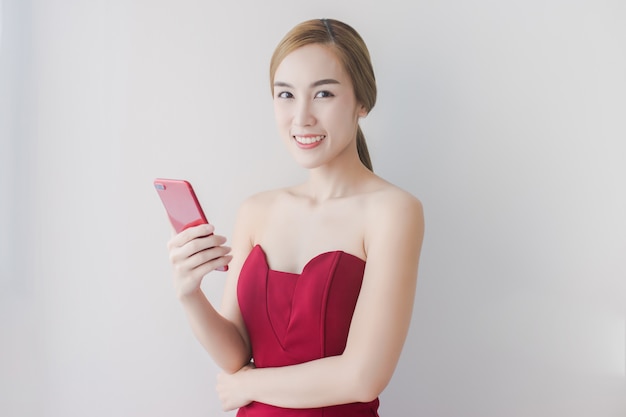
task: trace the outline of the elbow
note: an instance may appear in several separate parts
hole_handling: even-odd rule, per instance
[[[230,375],[234,374],[242,368],[242,367],[233,366],[229,365],[222,365],[221,368],[223,372]]]
[[[222,370],[224,372],[228,374],[234,374],[239,371],[243,368],[251,364],[251,358],[248,357],[245,361],[235,360],[231,360],[227,362],[218,363],[218,365]]]
[[[377,399],[380,394],[380,393],[377,394],[373,391],[363,391],[359,397],[356,402],[363,403],[369,403]]]
[[[353,375],[354,381],[352,385],[355,388],[354,393],[354,401],[357,402],[367,403],[377,399],[389,383],[390,377],[369,367],[364,366],[364,367],[357,368]]]
[[[250,365],[252,361],[252,358],[248,350],[243,349],[237,352],[237,349],[233,349],[226,354],[218,355],[211,355],[214,361],[219,368],[225,373],[229,374],[233,374],[239,371],[246,366]]]
[[[376,383],[368,382],[361,382],[358,386],[358,391],[356,394],[356,402],[367,403],[371,402],[377,399],[384,389],[386,387]]]

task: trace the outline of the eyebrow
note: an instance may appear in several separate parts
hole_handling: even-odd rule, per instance
[[[318,87],[323,85],[334,84],[339,84],[341,83],[337,80],[333,79],[323,79],[316,81],[311,84],[310,87]],[[295,88],[291,84],[284,82],[280,81],[276,81],[275,83],[274,81],[274,87],[280,87]]]

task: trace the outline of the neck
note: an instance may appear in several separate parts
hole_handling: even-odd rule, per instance
[[[356,154],[355,157],[348,160],[336,161],[338,163],[323,166],[311,169],[308,181],[303,186],[302,192],[314,202],[321,202],[332,199],[345,197],[360,193],[365,179],[374,174],[366,167],[362,163]]]

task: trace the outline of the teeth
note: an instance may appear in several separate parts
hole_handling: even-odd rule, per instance
[[[308,137],[294,136],[295,140],[300,143],[303,144],[310,144],[321,141],[321,140],[325,138],[325,136],[324,135],[320,135],[318,136],[312,136]]]

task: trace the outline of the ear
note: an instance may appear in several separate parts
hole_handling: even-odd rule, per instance
[[[368,110],[363,105],[359,105],[359,109],[357,114],[359,118],[363,118],[367,116],[368,114]]]

